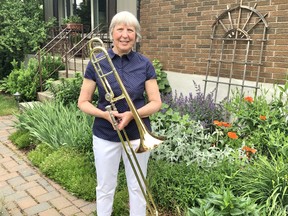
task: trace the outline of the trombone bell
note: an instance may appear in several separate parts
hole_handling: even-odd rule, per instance
[[[164,142],[164,137],[157,137],[153,135],[147,131],[146,132],[143,137],[144,138],[140,139],[140,143],[138,147],[135,151],[137,153],[141,153],[155,149],[159,145]]]

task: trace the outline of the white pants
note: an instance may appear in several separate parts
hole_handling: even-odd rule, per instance
[[[97,178],[96,196],[97,214],[99,216],[110,216],[112,212],[113,203],[115,190],[117,185],[117,180],[118,172],[121,156],[122,156],[125,168],[125,172],[126,176],[129,194],[130,216],[146,216],[146,201],[143,195],[130,163],[121,143],[122,142],[113,142],[101,139],[93,135],[93,148]],[[136,154],[139,164],[145,177],[147,173],[147,166],[150,153],[145,151],[144,153]],[[131,143],[133,149],[137,148],[139,144],[139,140],[132,140]],[[133,157],[130,152],[130,154],[133,162],[134,161]]]

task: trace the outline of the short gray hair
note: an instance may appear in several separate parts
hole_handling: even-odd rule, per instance
[[[138,42],[140,41],[142,37],[140,33],[141,28],[139,22],[135,16],[131,13],[127,11],[122,11],[113,16],[109,29],[110,38],[113,39],[112,37],[112,33],[114,29],[115,26],[119,24],[126,24],[135,27],[136,35],[136,41]]]

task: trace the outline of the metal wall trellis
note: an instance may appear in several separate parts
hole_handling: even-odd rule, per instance
[[[242,5],[242,0],[239,6],[231,7],[227,6],[227,10],[218,16],[212,26],[212,30],[209,54],[208,59],[204,89],[204,94],[206,95],[208,83],[213,84],[214,90],[215,102],[217,100],[220,88],[223,96],[223,89],[227,89],[226,99],[229,99],[230,93],[233,88],[240,88],[242,95],[245,88],[253,89],[256,95],[259,88],[259,78],[263,63],[263,52],[265,47],[268,25],[265,18],[268,14],[262,15],[256,8],[257,4],[252,7]],[[254,79],[253,85],[246,83],[252,76]]]

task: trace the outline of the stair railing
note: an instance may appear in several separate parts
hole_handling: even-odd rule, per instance
[[[100,24],[88,33],[84,35],[83,36],[79,42],[77,43],[61,57],[66,60],[65,61],[66,77],[68,77],[68,74],[69,64],[73,58],[74,70],[75,73],[77,69],[76,64],[76,59],[77,55],[81,55],[81,61],[82,69],[81,71],[83,75],[85,70],[84,65],[84,61],[89,55],[89,51],[88,46],[89,40],[93,37],[99,37],[103,39],[107,37],[107,28],[104,24]],[[107,41],[108,46],[110,46],[110,40],[105,39],[106,43]]]
[[[88,58],[88,43],[91,38],[96,36],[101,38],[107,42],[108,46],[110,46],[110,41],[107,36],[107,29],[104,25],[100,25],[96,26],[93,30],[86,34],[85,35],[83,31],[83,27],[81,30],[81,37],[80,41],[75,44],[72,48],[69,40],[70,36],[76,32],[66,27],[61,31],[51,40],[42,48],[39,50],[35,56],[38,60],[39,64],[38,72],[37,72],[36,76],[39,76],[40,87],[40,91],[43,91],[43,85],[44,83],[42,69],[42,58],[50,54],[55,61],[56,58],[60,58],[62,63],[64,64],[66,72],[65,77],[68,78],[69,63],[73,57],[74,59],[74,69],[76,73],[76,55],[81,54],[82,73],[84,73],[85,68],[84,67],[84,61],[87,56]],[[52,77],[63,65],[60,65],[50,71],[49,70],[48,78]],[[54,51],[58,48],[58,51]],[[78,33],[80,34],[79,30]],[[60,53],[59,51],[60,46]]]
[[[39,76],[40,87],[40,91],[43,91],[43,85],[44,81],[43,80],[43,72],[42,70],[43,66],[42,62],[43,58],[48,56],[48,54],[51,54],[52,59],[56,62],[56,58],[58,58],[66,52],[68,44],[68,41],[69,35],[72,31],[72,30],[65,27],[51,40],[35,54],[35,56],[38,60],[38,71],[36,75],[37,76]],[[60,65],[55,68],[52,68],[50,72],[49,70],[48,78],[52,77],[55,72],[58,71],[61,66],[62,65]],[[60,49],[60,53],[59,55],[59,51]],[[58,52],[57,50],[58,47]]]

